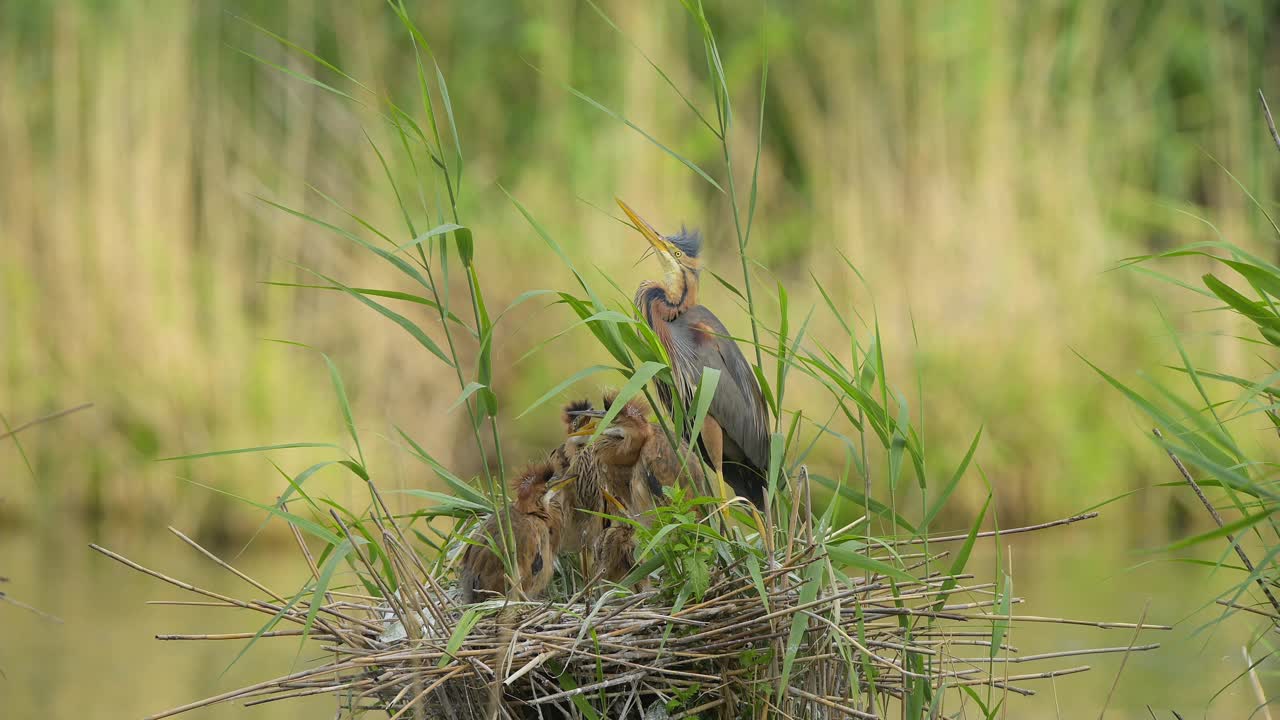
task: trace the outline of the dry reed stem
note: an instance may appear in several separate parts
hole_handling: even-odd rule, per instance
[[[975,537],[980,539],[1038,531],[1071,524],[1082,521],[1093,519],[1099,516],[1098,512],[1093,511],[1041,524],[1008,529],[975,533]],[[896,541],[889,544],[896,545],[904,545],[930,543],[955,542],[967,540],[969,535],[965,533],[952,535],[922,538],[914,538]]]
[[[58,411],[32,420],[22,424],[5,432],[0,432],[0,440],[16,435],[21,432],[34,426],[54,420],[67,415],[93,407],[93,402],[87,402],[80,405]]]
[[[1219,528],[1224,527],[1224,520],[1206,496],[1199,485],[1177,455],[1170,448],[1166,447],[1166,452],[1183,478],[1191,487],[1212,518]],[[1237,555],[1245,568],[1251,575],[1255,573],[1254,566],[1243,549],[1232,534],[1226,534],[1225,538]],[[1273,608],[1280,614],[1280,603],[1272,593],[1265,578],[1259,574],[1256,581]],[[1152,431],[1156,438],[1163,442],[1165,436],[1156,428]],[[1273,122],[1268,109],[1267,115],[1269,123]],[[1272,128],[1274,134],[1274,124]]]
[[[308,636],[333,655],[315,667],[207,698],[152,716],[159,719],[230,700],[258,704],[328,693],[347,697],[357,710],[382,709],[392,718],[439,716],[446,707],[458,718],[520,717],[518,708],[557,707],[567,712],[584,699],[635,715],[647,705],[683,693],[690,708],[672,717],[711,712],[732,718],[750,702],[769,708],[770,717],[878,717],[876,707],[902,699],[916,682],[938,687],[986,686],[1024,695],[1034,692],[1018,684],[1084,671],[1086,666],[992,677],[987,658],[955,657],[950,645],[992,647],[991,625],[998,622],[1044,622],[1110,629],[1156,630],[1164,626],[991,613],[993,583],[972,581],[972,576],[934,573],[908,582],[871,573],[845,583],[835,582],[826,553],[802,531],[778,547],[774,566],[762,573],[768,610],[741,568],[716,566],[703,599],[678,609],[658,590],[585,602],[586,587],[565,602],[494,602],[472,607],[483,616],[456,647],[449,641],[463,612],[442,576],[431,573],[393,523],[380,517],[377,550],[397,575],[398,591],[393,593],[379,574],[371,550],[335,515],[340,534],[352,543],[352,562],[385,597],[326,591],[320,608],[289,608],[276,593],[216,558],[175,529],[176,536],[277,602],[242,600],[203,589],[146,568],[97,545],[94,549],[133,569],[214,601],[166,601],[170,604],[240,608],[273,615],[303,627],[293,629],[214,634],[159,635],[166,640],[231,640]],[[1038,663],[1069,657],[1150,650],[1157,645],[1134,643],[1124,648],[1104,647],[1022,655],[1006,642],[998,645],[1010,663]],[[798,616],[807,620],[784,693],[775,697],[790,627]],[[801,591],[817,566],[829,577],[816,598],[802,600]],[[951,581],[947,595],[976,597],[970,602],[935,608],[937,598]],[[1088,517],[1079,516],[1020,530],[1055,528]],[[864,665],[876,668],[874,686],[863,675]],[[314,558],[304,551],[302,561],[317,576]],[[933,558],[917,555],[907,561],[913,567]],[[764,664],[748,662],[750,652],[768,659]],[[313,628],[306,625],[309,614],[318,618]],[[574,680],[568,687],[559,683],[564,675]]]

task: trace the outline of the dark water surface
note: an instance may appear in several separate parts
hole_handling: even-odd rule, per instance
[[[97,718],[139,718],[241,686],[298,670],[318,653],[295,638],[263,640],[223,675],[246,641],[163,642],[153,639],[157,633],[219,633],[257,630],[267,617],[236,610],[145,605],[146,600],[193,600],[190,594],[128,569],[86,548],[92,539],[154,569],[207,588],[245,598],[259,593],[196,553],[159,527],[150,532],[106,531],[94,539],[77,530],[57,529],[0,533],[0,574],[11,578],[5,589],[14,597],[62,619],[54,624],[10,605],[0,603],[0,719],[91,720]],[[1210,697],[1246,668],[1240,648],[1256,625],[1234,617],[1212,631],[1193,632],[1218,612],[1212,608],[1198,612],[1213,588],[1224,585],[1203,568],[1164,562],[1116,546],[1099,527],[1086,524],[1006,541],[1011,551],[1015,595],[1026,599],[1017,614],[1136,622],[1149,600],[1148,622],[1177,625],[1173,633],[1146,632],[1141,641],[1163,643],[1161,650],[1129,656],[1106,717],[1149,718],[1147,703],[1162,720],[1174,709],[1185,717],[1247,718],[1258,705],[1248,683],[1236,683],[1206,707]],[[1023,684],[1039,691],[1033,698],[1010,697],[1007,718],[1097,717],[1124,657],[1117,655],[1008,666],[1011,675],[1058,667],[1093,666],[1089,673]],[[1008,640],[1024,654],[1097,646],[1128,646],[1133,631],[1023,623],[1013,625]],[[305,579],[294,548],[262,544],[236,562],[237,566],[287,598]],[[333,717],[334,701],[321,697],[250,708],[228,704],[187,714],[192,720],[221,718],[308,719]],[[996,561],[989,546],[973,558],[970,569],[982,579],[990,579]],[[1280,685],[1264,677],[1267,693],[1280,695]],[[1254,659],[1267,651],[1260,645]]]

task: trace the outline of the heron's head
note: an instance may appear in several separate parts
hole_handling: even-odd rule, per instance
[[[564,423],[567,433],[572,433],[579,430],[587,424],[589,417],[587,413],[593,409],[591,401],[586,399],[572,400],[564,406],[562,410],[562,422]]]
[[[609,426],[600,432],[595,448],[596,457],[602,462],[612,465],[628,465],[634,463],[651,430],[648,418],[650,407],[641,397],[634,397],[622,406]],[[607,412],[603,410],[591,410],[592,421],[575,435],[586,438],[594,434],[600,421]],[[611,408],[616,401],[616,391],[604,395],[604,408]]]
[[[667,236],[662,235],[649,223],[640,217],[621,199],[617,199],[617,203],[630,220],[633,225],[649,243],[668,274],[687,272],[697,275],[701,269],[700,255],[702,244],[702,234],[696,230],[687,230],[683,226],[678,234]]]
[[[533,462],[522,469],[513,483],[516,495],[515,506],[518,511],[526,513],[539,513],[545,511],[545,504],[549,498],[558,493],[558,483],[554,483],[555,477],[554,469],[548,461]]]

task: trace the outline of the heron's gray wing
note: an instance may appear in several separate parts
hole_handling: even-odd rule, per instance
[[[689,309],[672,323],[681,331],[672,334],[681,338],[682,352],[688,352],[693,360],[692,370],[684,373],[694,384],[700,378],[703,366],[720,370],[721,377],[708,412],[721,426],[726,437],[742,449],[747,459],[761,471],[768,467],[769,443],[767,409],[755,375],[738,345],[720,320],[708,309],[700,305]]]

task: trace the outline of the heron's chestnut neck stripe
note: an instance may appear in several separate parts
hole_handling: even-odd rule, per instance
[[[674,276],[666,285],[650,282],[642,283],[636,299],[637,304],[644,313],[649,324],[653,326],[655,318],[670,322],[697,303],[697,294],[698,280],[692,271],[682,268],[679,274]]]

